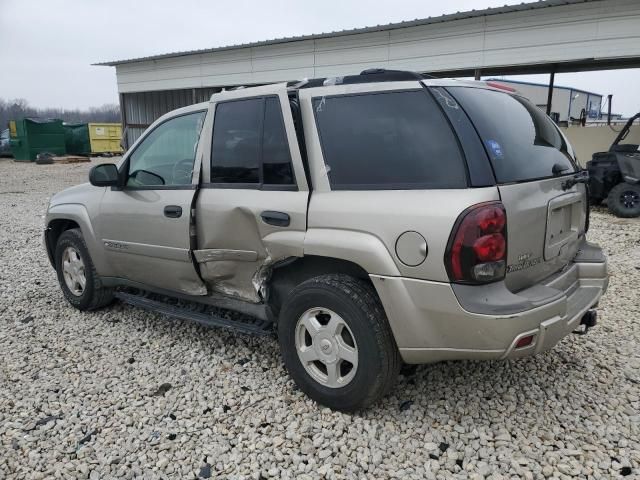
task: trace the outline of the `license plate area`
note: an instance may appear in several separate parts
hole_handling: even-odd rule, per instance
[[[545,260],[550,260],[562,255],[569,255],[573,253],[569,251],[572,245],[577,243],[579,232],[583,222],[583,194],[579,192],[572,192],[555,198],[549,201],[547,215],[547,224],[544,256]]]

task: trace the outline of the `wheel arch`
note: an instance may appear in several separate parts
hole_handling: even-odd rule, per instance
[[[294,287],[306,280],[313,277],[326,274],[341,273],[365,280],[366,282],[371,283],[369,275],[373,274],[395,276],[400,276],[399,271],[388,249],[378,237],[364,232],[327,228],[309,228],[306,233],[304,243],[304,253],[302,257],[288,259],[273,268],[268,284],[269,294],[267,298],[270,310],[276,319],[283,300]]]
[[[83,236],[86,245],[97,272],[102,275],[108,274],[106,263],[103,256],[100,242],[97,239],[86,208],[82,205],[78,204],[62,204],[51,207],[47,213],[45,233],[45,245],[49,259],[55,269],[54,256],[57,241],[64,231],[75,228],[79,228]]]
[[[49,222],[45,230],[45,245],[51,265],[55,268],[54,253],[59,238],[63,232],[75,228],[80,228],[77,222],[73,220],[64,218],[56,218]]]
[[[268,306],[276,318],[284,300],[296,286],[311,278],[328,274],[345,274],[371,284],[369,273],[361,266],[356,263],[346,259],[314,255],[306,255],[302,257],[294,257],[273,268],[268,284]]]
[[[344,260],[357,265],[369,274],[396,276],[400,275],[398,268],[390,252],[381,239],[374,235],[360,231],[329,228],[309,228],[305,236],[304,245],[304,255],[327,257]]]

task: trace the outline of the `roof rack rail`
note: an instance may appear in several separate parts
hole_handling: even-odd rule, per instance
[[[384,82],[400,81],[421,80],[435,77],[426,74],[422,74],[412,71],[395,70],[380,68],[371,68],[362,71],[358,74],[339,77],[328,77],[309,79],[296,82],[288,82],[287,86],[293,90],[333,85]]]
[[[384,74],[389,75],[407,76],[411,79],[417,79],[419,80],[427,78],[437,78],[433,76],[428,74],[421,74],[413,71],[397,70],[393,69],[375,68],[371,68],[361,71],[360,75]]]

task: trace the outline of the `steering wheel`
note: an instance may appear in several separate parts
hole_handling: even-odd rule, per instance
[[[194,160],[189,158],[178,161],[173,167],[172,171],[172,175],[173,183],[177,185],[181,185],[190,184],[192,179],[193,168]]]

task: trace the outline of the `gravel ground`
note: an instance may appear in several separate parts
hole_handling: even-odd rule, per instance
[[[275,340],[248,337],[177,321],[119,304],[95,313],[79,313],[65,302],[41,244],[42,218],[50,194],[86,180],[89,164],[40,166],[0,160],[0,210],[3,215],[0,239],[0,478],[302,478],[416,478],[596,478],[640,477],[640,298],[640,220],[619,220],[600,209],[593,212],[590,239],[603,245],[610,258],[611,288],[600,304],[600,324],[586,336],[570,336],[553,350],[534,358],[504,362],[449,362],[405,370],[394,392],[378,405],[358,415],[339,414],[317,406],[296,389],[283,368]]]

